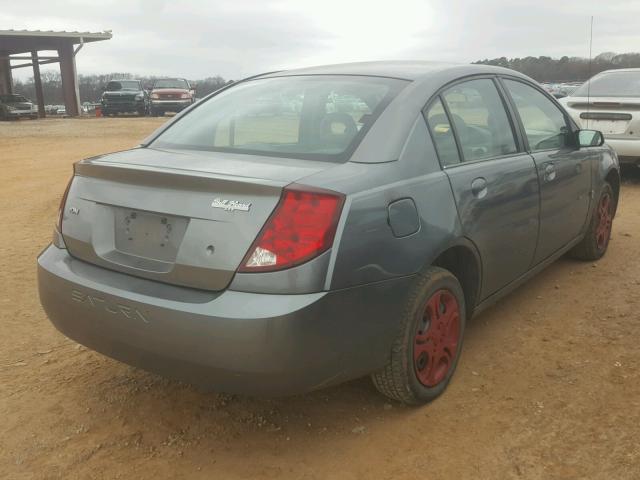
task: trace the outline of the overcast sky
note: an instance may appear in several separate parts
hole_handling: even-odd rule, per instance
[[[541,0],[537,1],[455,0],[327,0],[315,1],[293,0],[105,0],[91,1],[69,0],[0,0],[0,29],[29,29],[93,31],[112,30],[113,40],[86,45],[77,58],[78,73],[130,72],[141,75],[181,76],[194,79],[217,75],[234,79],[269,70],[339,62],[385,59],[410,59],[470,62],[482,58],[549,55],[588,56],[589,19],[595,15],[593,54],[606,51],[625,52],[640,51],[640,0]],[[23,78],[33,75],[30,69],[14,70],[14,77]]]

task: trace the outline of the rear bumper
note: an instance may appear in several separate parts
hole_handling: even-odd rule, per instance
[[[273,295],[227,291],[216,293],[171,286],[96,267],[71,257],[66,250],[50,245],[38,259],[38,280],[41,303],[52,322],[63,334],[99,352],[132,365],[221,392],[266,395],[282,395],[300,393],[368,374],[382,367],[386,363],[411,277],[337,291],[297,295]]]
[[[615,150],[619,158],[621,164],[628,163],[637,163],[640,158],[640,139],[622,139],[616,138],[614,139],[605,137],[605,142]]]

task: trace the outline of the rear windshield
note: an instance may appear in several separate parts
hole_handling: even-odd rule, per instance
[[[163,79],[159,80],[156,80],[153,86],[154,89],[168,88],[185,89],[189,89],[189,86],[186,80],[180,79]]]
[[[632,72],[628,71],[612,72],[603,73],[596,76],[578,88],[572,95],[578,97],[640,97],[640,70]]]
[[[123,80],[119,81],[111,81],[107,83],[106,90],[108,91],[131,90],[136,90],[136,91],[140,90],[140,85],[138,81],[132,81]]]
[[[375,77],[314,75],[279,77],[242,82],[206,100],[164,132],[152,145],[158,147],[242,153],[316,160],[346,161],[366,132],[390,101],[408,82],[401,80]]]
[[[6,94],[4,95],[0,95],[0,102],[7,103],[24,102],[28,102],[28,100],[24,97],[20,95],[10,94]]]

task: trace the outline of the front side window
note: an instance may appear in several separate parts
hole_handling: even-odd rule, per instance
[[[407,82],[394,79],[371,77],[314,75],[267,78],[240,83],[210,98],[174,124],[155,141],[153,145],[168,148],[203,150],[266,155],[315,160],[344,161],[387,104]]]
[[[524,128],[529,145],[529,149],[533,152],[543,150],[565,148],[569,143],[569,129],[567,125],[565,116],[557,106],[543,94],[534,88],[518,81],[504,79],[504,83],[514,102]]]
[[[471,161],[513,154],[517,152],[517,148],[512,128],[500,96],[493,81],[489,79],[479,79],[465,82],[454,86],[444,92],[442,97],[451,115],[451,120],[454,125],[462,151],[464,161]]]

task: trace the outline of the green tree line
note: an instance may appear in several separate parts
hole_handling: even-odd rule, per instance
[[[547,56],[515,58],[504,57],[480,60],[472,63],[478,64],[495,65],[516,70],[525,74],[540,82],[558,82],[585,81],[593,75],[605,70],[621,68],[640,67],[640,53],[628,53],[618,54],[614,52],[606,52],[598,55],[591,60],[581,57],[570,57],[566,56],[556,59]],[[116,79],[137,78],[142,80],[144,85],[150,85],[156,76],[135,76],[129,73],[111,73],[100,75],[79,75],[79,90],[81,102],[94,102],[99,101],[104,87],[109,80]],[[60,72],[44,71],[41,75],[45,100],[45,104],[63,104]],[[225,85],[227,81],[218,75],[199,80],[189,82],[195,87],[197,97],[201,98]],[[14,84],[14,91],[34,100],[36,99],[33,77],[24,82],[16,78]]]
[[[540,82],[561,82],[584,81],[597,73],[606,70],[622,68],[640,67],[640,53],[628,53],[618,54],[614,52],[605,52],[596,56],[591,61],[587,58],[566,56],[556,59],[547,56],[516,58],[508,58],[504,57],[480,60],[472,63],[501,66],[512,69],[523,73]]]

